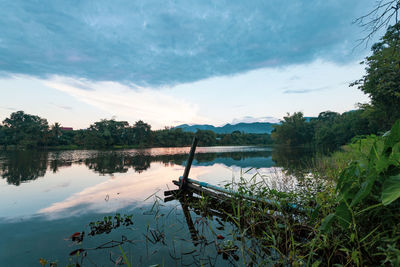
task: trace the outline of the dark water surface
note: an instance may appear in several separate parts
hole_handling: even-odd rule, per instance
[[[193,242],[183,213],[181,204],[177,201],[163,202],[163,191],[176,188],[172,181],[182,175],[186,161],[189,148],[153,148],[154,149],[106,151],[64,151],[58,152],[20,151],[0,153],[0,245],[0,266],[40,266],[39,258],[58,262],[58,266],[66,266],[69,262],[74,263],[77,257],[68,255],[74,250],[84,248],[88,253],[83,266],[114,266],[121,254],[120,248],[95,249],[111,241],[125,241],[121,247],[130,260],[133,266],[147,266],[157,263],[161,266],[200,265],[208,266],[241,265],[241,260],[225,259],[216,253],[215,237],[217,233],[207,230],[207,223],[204,218],[192,212],[191,216],[196,227],[201,229],[205,241],[201,244]],[[251,147],[206,147],[197,149],[195,158],[190,174],[191,178],[217,185],[223,185],[243,175],[251,176],[258,172],[266,177],[270,186],[281,190],[295,186],[295,181],[282,179],[280,166],[291,164],[299,158],[295,155],[290,158],[269,148]],[[104,216],[114,216],[117,212],[123,214],[132,214],[133,225],[128,227],[122,226],[108,234],[88,236],[90,222],[103,220]],[[83,231],[87,234],[81,244],[74,243],[68,238],[74,233]],[[221,233],[228,236],[230,227],[226,225]]]

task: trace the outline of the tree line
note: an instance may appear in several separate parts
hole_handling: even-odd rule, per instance
[[[307,120],[300,111],[286,116],[280,125],[276,126],[272,134],[272,138],[276,143],[294,146],[303,145],[311,145],[327,148],[331,150],[335,149],[347,143],[356,136],[372,134],[381,134],[391,129],[396,120],[400,119],[400,22],[388,28],[386,34],[382,37],[380,41],[372,46],[372,55],[368,57],[361,63],[366,65],[366,74],[360,79],[349,85],[355,86],[369,96],[371,100],[369,104],[360,104],[357,110],[352,111],[341,114],[335,112],[327,111],[320,113],[319,117]]]
[[[113,119],[104,119],[93,123],[89,128],[80,130],[69,130],[65,129],[58,123],[49,126],[48,121],[38,116],[28,114],[23,111],[18,111],[13,113],[0,124],[0,145],[4,148],[10,147],[23,148],[57,147],[62,148],[100,148],[147,147],[187,146],[191,144],[194,135],[198,136],[200,141],[199,145],[205,146],[226,145],[264,145],[273,143],[269,134],[258,134],[244,133],[237,131],[230,134],[218,134],[209,130],[199,130],[195,133],[182,131],[182,129],[166,128],[162,130],[151,130],[151,125],[140,120],[131,125],[125,121],[117,121]]]
[[[277,125],[272,133],[272,137],[275,143],[292,146],[302,146],[306,145],[315,147],[324,150],[334,150],[349,142],[354,138],[373,133],[377,133],[369,125],[369,121],[367,117],[365,117],[365,110],[360,109],[352,111],[346,112],[342,114],[329,111],[321,112],[317,118],[306,119],[301,112],[296,112],[291,115],[284,116],[284,120],[281,125]]]

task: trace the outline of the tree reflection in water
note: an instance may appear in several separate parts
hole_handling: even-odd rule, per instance
[[[56,173],[63,167],[69,167],[75,164],[84,164],[91,170],[102,175],[112,175],[115,173],[126,173],[132,168],[136,173],[141,173],[150,168],[152,162],[159,162],[168,165],[185,165],[187,158],[186,154],[177,154],[155,155],[146,152],[112,151],[92,151],[86,153],[82,153],[78,151],[59,152],[37,151],[7,151],[0,154],[0,174],[2,178],[6,179],[8,184],[16,185],[35,180],[46,175],[47,170]],[[219,162],[227,166],[250,167],[258,168],[265,167],[270,167],[275,164],[271,159],[272,152],[269,150],[262,150],[260,151],[223,152],[215,153],[200,153],[196,155],[193,165],[209,166]]]
[[[1,176],[6,179],[8,184],[19,185],[24,182],[36,179],[45,175],[47,169],[48,163],[48,153],[44,152],[34,151],[14,151],[7,154],[6,158],[1,163]]]
[[[315,155],[315,151],[313,149],[305,147],[298,147],[280,146],[276,146],[272,152],[272,160],[275,162],[276,166],[282,167],[288,175],[293,175],[298,178],[302,178],[305,174],[309,173],[313,165],[313,160]]]

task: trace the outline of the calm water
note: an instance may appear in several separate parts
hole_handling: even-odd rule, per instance
[[[0,157],[0,216],[0,266],[40,266],[39,258],[58,261],[59,266],[65,266],[69,261],[74,263],[75,257],[68,254],[78,248],[90,249],[84,261],[84,266],[115,266],[115,262],[121,254],[119,247],[108,249],[94,249],[110,241],[130,240],[121,246],[135,267],[155,264],[176,265],[230,265],[241,264],[231,259],[226,260],[216,253],[215,234],[202,228],[205,242],[201,244],[193,243],[186,223],[181,204],[177,201],[163,202],[163,191],[176,188],[172,181],[182,175],[189,148],[156,148],[139,150],[41,152],[1,152]],[[282,166],[298,160],[297,155],[287,159],[281,153],[273,152],[271,148],[239,147],[209,147],[196,149],[197,154],[190,173],[191,178],[221,186],[233,179],[239,178],[241,173],[251,168],[245,175],[250,177],[257,172],[266,176],[270,186],[282,190],[295,186],[295,180],[282,179],[281,170],[276,161]],[[82,231],[89,232],[89,222],[103,220],[104,216],[114,215],[117,211],[122,214],[132,214],[133,225],[116,229],[109,234],[86,236],[82,244],[74,244],[69,238],[73,233]],[[197,229],[205,226],[204,218],[192,212],[191,216]],[[229,235],[230,226],[226,225],[220,234]]]

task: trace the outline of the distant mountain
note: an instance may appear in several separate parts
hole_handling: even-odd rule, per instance
[[[280,120],[274,117],[260,117],[244,116],[246,117],[238,118],[233,119],[232,124],[245,123],[263,122],[274,123],[279,123],[280,121]]]
[[[227,124],[221,127],[216,127],[212,125],[206,125],[208,124],[200,125],[191,125],[185,124],[174,127],[175,128],[180,128],[184,131],[189,132],[195,132],[198,130],[210,130],[216,133],[231,133],[235,131],[238,131],[246,133],[271,133],[277,123],[261,122],[255,122],[251,123],[245,123],[231,124]]]
[[[312,119],[316,119],[318,117],[304,117],[306,121],[306,122],[310,122]]]

